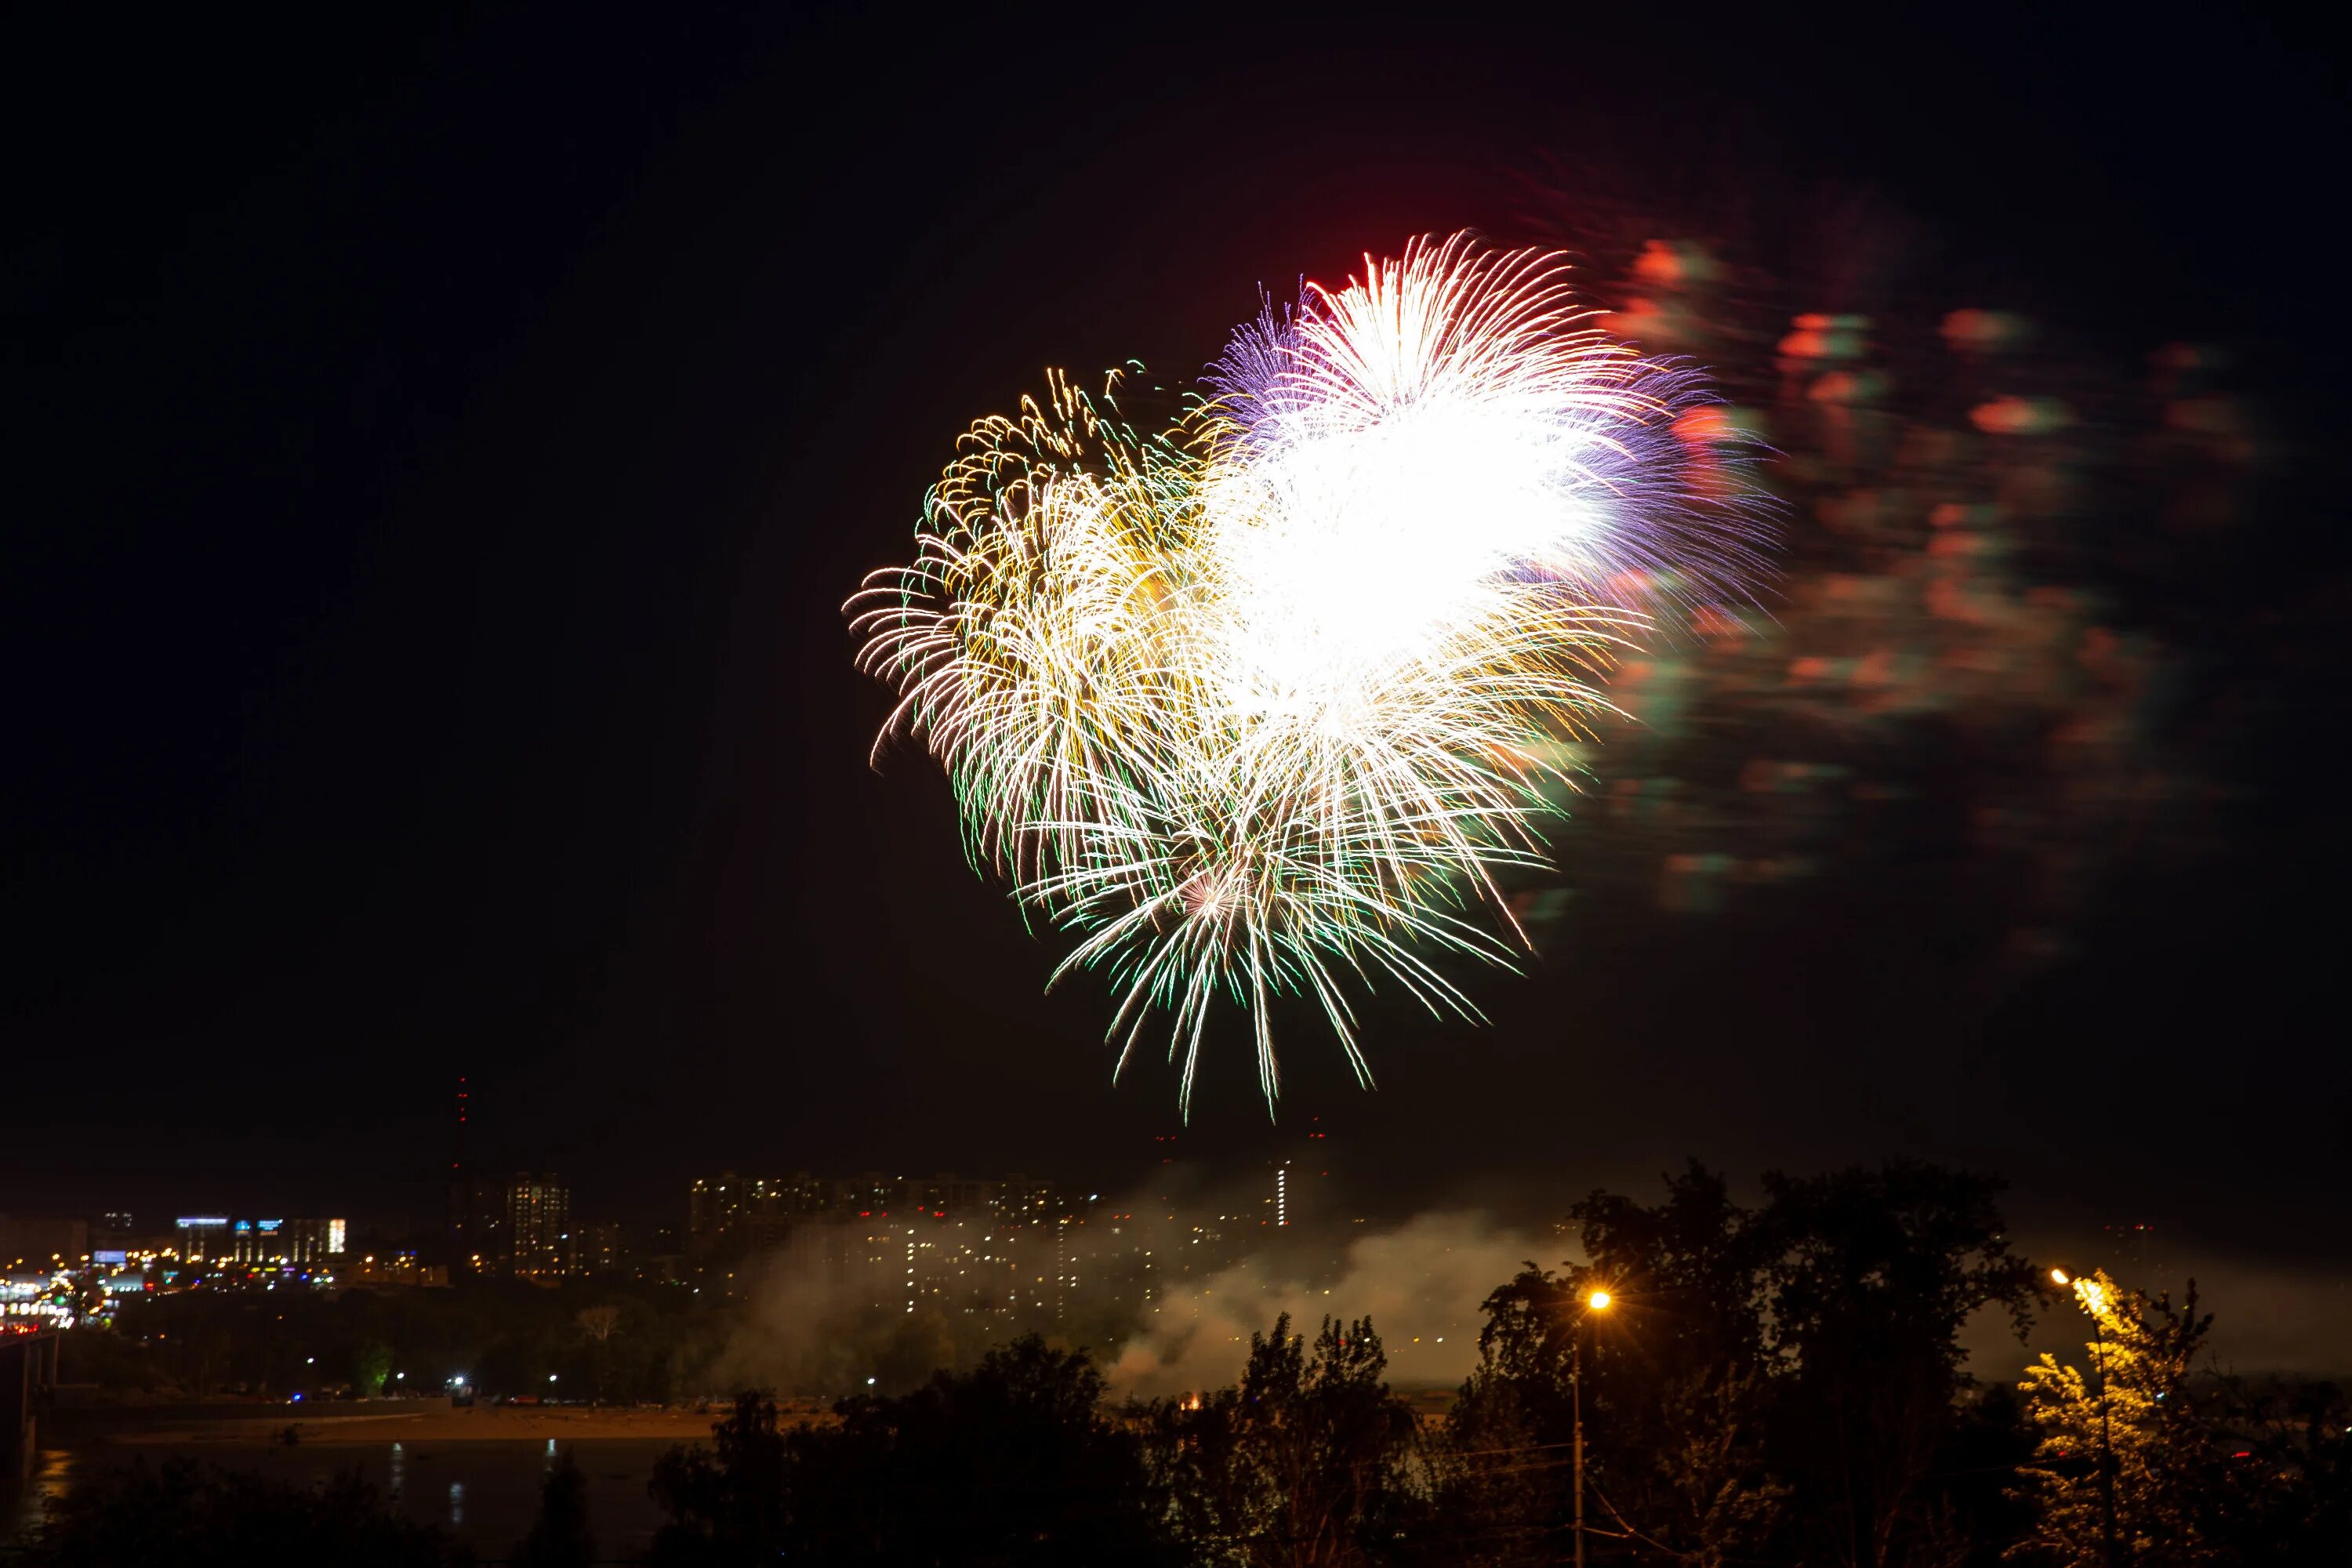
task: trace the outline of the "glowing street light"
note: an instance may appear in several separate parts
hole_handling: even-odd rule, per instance
[[[2115,1459],[2113,1454],[2107,1381],[2104,1364],[2104,1339],[2109,1299],[2104,1287],[2095,1279],[2072,1278],[2063,1268],[2052,1268],[2049,1278],[2057,1287],[2070,1287],[2078,1305],[2094,1319],[2095,1337],[2090,1346],[2098,1380],[2098,1406],[2102,1434],[2100,1471],[2105,1559],[2108,1568],[2115,1568],[2120,1560],[2115,1492]]]
[[[1571,1395],[1573,1424],[1573,1460],[1574,1488],[1573,1520],[1574,1560],[1577,1568],[1585,1568],[1584,1481],[1584,1449],[1580,1409],[1580,1350],[1586,1324],[1592,1313],[1608,1310],[1613,1299],[1609,1291],[1596,1288],[1585,1298],[1584,1310],[1577,1314],[1571,1332]]]

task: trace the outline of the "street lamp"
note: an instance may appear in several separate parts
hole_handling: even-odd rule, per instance
[[[2095,1337],[2090,1347],[2098,1381],[2098,1408],[2101,1428],[2100,1472],[2105,1561],[2108,1568],[2116,1568],[2119,1562],[2118,1535],[2115,1490],[2115,1461],[2112,1445],[2107,1382],[2104,1365],[2105,1290],[2095,1280],[2072,1279],[2063,1268],[2050,1269],[2051,1281],[2061,1288],[2070,1288],[2079,1306],[2094,1319]]]
[[[1571,1327],[1571,1391],[1573,1446],[1573,1520],[1574,1562],[1577,1568],[1585,1568],[1584,1479],[1584,1447],[1580,1409],[1580,1351],[1586,1325],[1592,1313],[1608,1310],[1613,1299],[1607,1290],[1596,1289],[1589,1293]]]

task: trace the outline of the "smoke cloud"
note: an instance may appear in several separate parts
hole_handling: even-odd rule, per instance
[[[1392,1228],[1370,1229],[1346,1241],[1331,1271],[1272,1247],[1169,1292],[1146,1317],[1141,1332],[1108,1359],[1108,1373],[1116,1393],[1150,1397],[1228,1385],[1239,1380],[1253,1331],[1265,1332],[1283,1311],[1291,1313],[1295,1327],[1311,1331],[1324,1317],[1370,1318],[1388,1352],[1390,1382],[1402,1389],[1457,1385],[1476,1362],[1481,1301],[1531,1260],[1546,1259],[1560,1249],[1558,1241],[1500,1224],[1481,1211],[1421,1214]]]

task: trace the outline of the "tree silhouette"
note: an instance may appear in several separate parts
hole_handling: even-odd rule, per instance
[[[561,1454],[542,1482],[541,1510],[530,1531],[519,1542],[508,1561],[517,1568],[583,1568],[596,1561],[586,1501],[587,1483],[571,1453]]]
[[[713,1426],[713,1446],[676,1447],[657,1461],[649,1489],[655,1500],[672,1517],[657,1532],[646,1559],[649,1564],[720,1564],[775,1559],[783,1549],[786,1504],[786,1448],[772,1399],[756,1391],[739,1395],[730,1414]]]
[[[2031,1323],[2038,1279],[2030,1263],[2007,1250],[1997,1178],[1898,1160],[1801,1179],[1766,1175],[1767,1205],[1756,1218],[1767,1266],[1769,1349],[1787,1369],[1775,1400],[1775,1460],[1791,1486],[1795,1544],[1807,1559],[1853,1568],[1944,1563],[1959,1551],[1942,1458],[1958,1433],[1958,1404],[1967,1387],[1959,1331],[1978,1312],[1995,1306],[2006,1311],[2021,1341]]]
[[[1655,1205],[1598,1191],[1570,1210],[1588,1261],[1558,1276],[1531,1265],[1486,1298],[1478,1365],[1465,1383],[1433,1457],[1440,1509],[1475,1522],[1467,1561],[1497,1565],[1557,1562],[1570,1544],[1572,1337],[1582,1334],[1583,1414],[1588,1437],[1589,1514],[1612,1536],[1635,1521],[1645,1536],[1701,1565],[1755,1552],[1778,1521],[1786,1489],[1769,1476],[1766,1443],[1775,1386],[1763,1316],[1769,1247],[1754,1214],[1731,1202],[1724,1178],[1693,1161]],[[1584,1316],[1583,1305],[1592,1289],[1608,1289],[1615,1300],[1605,1315]]]
[[[1032,1335],[988,1354],[970,1374],[941,1374],[903,1397],[858,1396],[835,1405],[838,1425],[780,1431],[773,1402],[746,1394],[715,1431],[715,1449],[678,1449],[660,1462],[653,1490],[673,1519],[656,1536],[648,1563],[664,1565],[791,1560],[909,1565],[956,1564],[1084,1568],[1110,1562],[1142,1568],[1174,1562],[1135,1436],[1101,1415],[1102,1381],[1083,1353],[1053,1351]]]
[[[1331,1568],[1372,1562],[1410,1521],[1414,1504],[1407,1472],[1415,1428],[1412,1411],[1384,1384],[1385,1351],[1369,1319],[1346,1323],[1327,1317],[1310,1350],[1285,1313],[1267,1335],[1254,1334],[1241,1384],[1192,1401],[1164,1403],[1152,1412],[1154,1463],[1171,1494],[1181,1531],[1199,1563],[1248,1564],[1253,1568]]]
[[[1734,1204],[1722,1177],[1693,1163],[1654,1205],[1598,1191],[1570,1211],[1589,1261],[1558,1276],[1532,1266],[1487,1299],[1480,1359],[1432,1457],[1438,1507],[1475,1522],[1467,1561],[1507,1565],[1551,1560],[1563,1552],[1570,1509],[1571,1372],[1580,1334],[1590,1509],[1614,1548],[1710,1565],[1773,1555],[1854,1568],[1948,1563],[1960,1552],[1960,1492],[1947,1455],[1966,1436],[1959,1327],[1981,1308],[2004,1305],[2022,1329],[2034,1294],[2030,1266],[2007,1253],[1993,1179],[1899,1161],[1800,1179],[1768,1174],[1762,1208]],[[1607,1313],[1585,1317],[1581,1305],[1595,1287],[1613,1296]]]

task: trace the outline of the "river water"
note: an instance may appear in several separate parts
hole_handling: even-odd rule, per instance
[[[622,1563],[642,1552],[663,1518],[646,1492],[654,1464],[675,1440],[640,1437],[564,1440],[495,1438],[435,1442],[312,1443],[290,1447],[214,1441],[197,1445],[146,1444],[41,1450],[30,1485],[14,1491],[0,1490],[0,1544],[15,1541],[37,1524],[47,1500],[68,1494],[82,1479],[100,1468],[183,1458],[307,1485],[354,1468],[405,1519],[445,1526],[488,1563],[502,1560],[530,1528],[537,1513],[541,1482],[559,1454],[571,1454],[587,1481],[590,1521],[600,1560]]]

